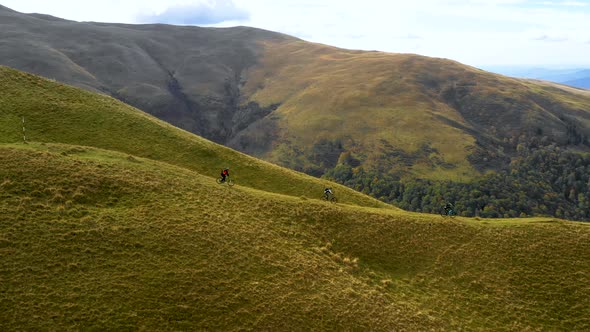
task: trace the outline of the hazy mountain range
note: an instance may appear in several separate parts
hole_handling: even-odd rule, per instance
[[[579,88],[590,89],[590,68],[565,68],[537,67],[515,66],[484,66],[483,69],[493,72],[514,77],[538,79],[559,83]]]

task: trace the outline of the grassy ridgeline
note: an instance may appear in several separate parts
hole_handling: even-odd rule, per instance
[[[166,330],[230,329],[279,330],[357,329],[364,330],[586,330],[590,328],[590,288],[590,228],[584,224],[541,219],[527,221],[449,219],[392,210],[335,205],[241,187],[230,188],[216,185],[213,179],[188,169],[125,154],[80,146],[37,144],[0,146],[0,272],[0,330],[129,329]]]
[[[11,143],[22,141],[22,132],[21,117],[25,116],[27,136],[30,141],[62,143],[90,146],[123,152],[133,155],[163,161],[190,169],[206,175],[217,177],[223,167],[230,167],[232,176],[238,184],[267,191],[310,198],[318,198],[322,194],[325,184],[334,187],[341,202],[366,206],[385,207],[384,203],[358,193],[346,187],[287,170],[224,147],[172,126],[112,98],[88,92],[0,66],[0,143]]]

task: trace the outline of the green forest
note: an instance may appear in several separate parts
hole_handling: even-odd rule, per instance
[[[590,155],[571,152],[554,145],[549,145],[532,150],[520,151],[520,155],[512,160],[508,167],[501,171],[490,173],[468,183],[461,183],[449,181],[413,180],[403,181],[393,175],[386,175],[345,164],[339,164],[324,174],[325,178],[332,179],[364,193],[371,195],[406,210],[430,213],[438,213],[443,204],[450,202],[454,204],[459,215],[471,217],[475,216],[497,218],[536,216],[550,216],[573,220],[590,221]]]

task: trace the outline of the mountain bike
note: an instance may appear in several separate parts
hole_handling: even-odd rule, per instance
[[[445,207],[441,207],[440,211],[440,215],[444,217],[448,217],[446,216],[453,218],[457,215],[456,212],[456,210],[451,208],[452,209],[446,209]]]
[[[337,198],[332,194],[326,195],[328,194],[323,194],[320,199],[324,201],[328,201],[332,203],[337,203]]]
[[[225,180],[224,181],[223,177],[220,177],[216,179],[216,181],[218,184],[222,184],[226,183],[230,187],[234,185],[234,181],[232,179],[228,178]]]

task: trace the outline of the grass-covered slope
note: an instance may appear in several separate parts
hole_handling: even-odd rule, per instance
[[[295,39],[282,34],[246,27],[224,28],[205,28],[193,26],[176,26],[160,24],[135,25],[69,21],[45,15],[19,13],[0,6],[0,64],[53,79],[64,83],[107,94],[143,110],[179,127],[218,142],[224,142],[232,133],[232,118],[237,111],[236,100],[239,96],[238,88],[244,70],[256,63],[260,47],[257,40]],[[245,118],[246,125],[251,120]]]
[[[50,142],[92,146],[162,161],[187,168],[208,176],[217,177],[223,167],[230,167],[230,173],[238,185],[247,186],[267,191],[310,198],[317,198],[321,196],[325,185],[333,186],[341,202],[371,206],[385,206],[378,201],[347,188],[275,166],[219,145],[172,126],[112,98],[53,82],[34,75],[26,74],[0,65],[0,143],[11,143],[22,141],[22,117],[24,117],[27,140],[34,142]]]
[[[310,228],[301,222],[318,223],[320,217],[340,210],[320,203],[267,194],[239,187],[231,188],[218,186],[213,179],[185,169],[145,159],[131,158],[127,155],[84,147],[33,144],[25,147],[0,145],[0,203],[0,330],[83,330],[91,328],[102,330],[138,329],[143,330],[226,330],[241,329],[272,330],[344,328],[388,329],[406,326],[431,326],[432,322],[411,303],[395,301],[376,287],[355,277],[353,264],[343,264],[320,250],[322,243],[311,235]]]
[[[291,167],[320,173],[344,161],[328,151],[325,146],[335,147],[340,153],[350,153],[348,160],[357,160],[353,165],[406,177],[438,179],[469,180],[487,170],[505,167],[516,153],[519,144],[536,140],[576,149],[590,147],[590,96],[587,91],[559,86],[551,87],[544,83],[516,79],[493,74],[449,60],[406,54],[353,51],[296,40],[265,41],[265,51],[259,63],[250,69],[242,93],[262,106],[281,105],[266,121],[242,132],[231,142],[232,146],[248,151],[253,142],[260,141],[259,127],[267,129],[268,139],[274,139],[275,145],[256,155]],[[318,168],[318,160],[325,163]]]
[[[392,210],[335,205],[289,196],[268,193],[239,186],[231,188],[216,185],[213,179],[183,167],[91,147],[60,144],[0,144],[0,330],[361,330],[398,331],[451,330],[549,330],[582,331],[590,329],[590,228],[586,224],[540,219],[530,221],[447,219]]]

